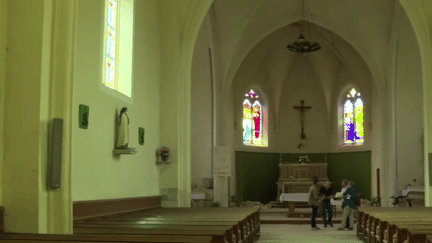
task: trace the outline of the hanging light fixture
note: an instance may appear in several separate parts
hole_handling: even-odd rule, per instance
[[[303,35],[302,32],[307,21],[306,22],[305,7],[305,0],[303,0],[303,17],[302,26],[300,30],[300,36],[296,41],[292,43],[287,46],[288,50],[295,52],[302,53],[305,55],[307,53],[320,50],[321,46],[316,42],[311,42],[307,40],[306,39]]]

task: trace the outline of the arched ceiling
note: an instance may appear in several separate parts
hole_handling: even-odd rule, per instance
[[[339,96],[341,86],[345,86],[349,83],[364,91],[371,91],[372,83],[372,74],[363,59],[353,46],[336,34],[318,25],[300,21],[284,27],[268,35],[253,47],[247,54],[240,65],[233,80],[234,90],[243,90],[258,85],[265,93],[272,94],[267,101],[275,112],[276,121],[283,103],[298,90],[306,86],[316,91],[322,97],[325,104],[328,122],[333,111],[332,104]],[[322,46],[321,50],[304,55],[290,51],[286,47],[288,43],[297,39],[299,35],[299,28],[307,24],[314,33],[313,40],[318,42]],[[298,78],[299,70],[303,70],[308,79]],[[235,97],[242,97],[241,95],[235,93]]]
[[[318,0],[307,0],[310,21],[330,31],[322,31],[322,35],[331,43],[331,32],[335,33],[352,46],[365,61],[372,74],[374,81],[379,88],[385,87],[384,78],[387,66],[386,61],[390,50],[388,46],[392,37],[392,33],[394,22],[401,9],[399,1],[393,0],[382,0],[378,1],[368,0],[358,1],[330,0],[326,1]],[[220,45],[216,47],[219,51],[222,81],[221,89],[228,91],[241,64],[249,52],[264,38],[282,27],[292,24],[302,19],[302,0],[215,0],[213,4],[213,28],[216,41]],[[347,57],[333,50],[333,54],[343,63]],[[292,36],[296,36],[292,41],[298,38],[298,30],[294,30]],[[332,48],[332,44],[326,47]]]

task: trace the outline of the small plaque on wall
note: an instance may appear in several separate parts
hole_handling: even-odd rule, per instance
[[[226,146],[217,146],[215,147],[214,148],[214,157],[213,172],[215,176],[228,177],[230,177],[231,169],[231,159],[230,148]]]
[[[139,137],[139,143],[140,145],[144,145],[144,140],[145,132],[144,128],[140,127],[139,128],[139,134],[138,139]]]
[[[84,105],[80,104],[79,107],[79,128],[84,129],[88,129],[89,121],[89,106]]]

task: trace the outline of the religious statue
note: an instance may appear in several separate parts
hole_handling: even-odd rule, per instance
[[[129,140],[129,118],[127,114],[127,107],[123,107],[121,111],[120,110],[119,120],[118,131],[118,135],[117,139],[116,148],[128,148]]]

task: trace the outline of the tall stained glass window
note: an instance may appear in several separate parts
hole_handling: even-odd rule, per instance
[[[105,79],[104,83],[111,88],[115,88],[116,84],[115,85],[116,75],[116,57],[117,35],[117,28],[118,4],[118,0],[106,0],[107,11],[106,28],[106,32],[105,36],[106,40],[105,55]]]
[[[343,139],[344,145],[359,145],[363,144],[364,140],[364,120],[363,122],[364,114],[363,108],[364,104],[361,94],[353,88],[348,93],[344,101],[343,110],[343,117],[344,121],[343,126]]]
[[[267,116],[266,109],[264,109],[257,93],[252,89],[247,93],[245,94],[245,98],[243,102],[243,144],[250,146],[268,147],[267,124]]]

